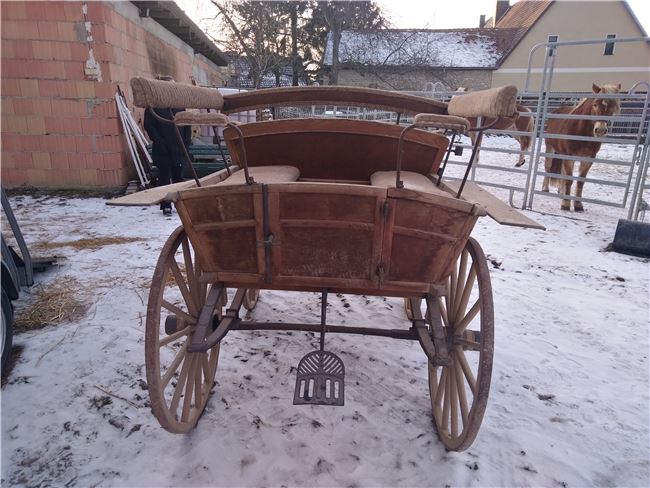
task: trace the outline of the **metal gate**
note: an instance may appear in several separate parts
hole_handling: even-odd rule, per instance
[[[533,117],[534,127],[531,131],[503,130],[490,130],[485,133],[493,135],[529,136],[532,140],[529,150],[522,151],[508,138],[484,137],[481,152],[515,155],[523,154],[528,164],[519,168],[510,163],[516,161],[517,157],[499,158],[500,162],[479,160],[470,174],[471,179],[482,185],[508,190],[510,205],[525,208],[532,208],[536,197],[561,198],[626,209],[629,203],[628,219],[638,219],[647,206],[643,198],[644,191],[650,186],[647,177],[650,153],[649,115],[650,87],[647,82],[636,83],[627,93],[600,95],[589,92],[579,93],[551,92],[556,55],[561,46],[572,46],[611,43],[610,39],[602,40],[540,43],[531,50],[524,91],[519,93],[519,103],[527,107],[531,112],[519,112],[520,117]],[[568,156],[565,159],[593,162],[590,173],[586,178],[545,173],[544,162],[547,156],[563,156],[546,152],[544,139],[550,135],[545,128],[549,119],[586,119],[591,117],[552,113],[561,105],[574,104],[587,97],[592,98],[618,98],[621,104],[621,113],[610,118],[594,117],[600,120],[607,120],[610,126],[609,134],[603,138],[557,135],[551,135],[555,139],[589,140],[602,142],[601,149],[595,158]],[[554,192],[541,192],[541,179],[546,176],[589,183],[584,197],[562,196]],[[532,59],[535,51],[545,49],[544,63],[539,91],[529,90],[532,67]],[[429,95],[445,101],[463,93],[433,92]],[[648,38],[615,39],[615,42],[648,42]],[[465,166],[467,158],[450,161],[452,165]],[[469,140],[461,146],[469,148]]]

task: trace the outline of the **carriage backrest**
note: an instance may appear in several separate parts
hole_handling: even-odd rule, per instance
[[[222,109],[223,113],[234,113],[248,110],[271,107],[317,105],[365,107],[366,108],[389,111],[404,114],[413,114],[424,113],[447,114],[447,103],[417,96],[386,90],[346,86],[305,86],[303,87],[288,87],[272,88],[232,94],[224,96],[224,105]]]
[[[224,101],[223,97],[217,89],[200,87],[186,84],[167,81],[155,80],[139,77],[133,77],[130,82],[135,106],[145,108],[170,108],[211,109],[220,110],[223,106]]]
[[[290,165],[298,168],[302,179],[320,179],[344,181],[369,181],[371,174],[377,171],[390,171],[396,169],[398,139],[404,127],[378,122],[341,119],[285,119],[281,120],[252,123],[238,126],[243,134],[248,166]],[[436,172],[448,145],[448,139],[442,135],[421,130],[413,130],[406,134],[402,170],[415,172],[426,175]],[[241,144],[237,130],[226,128],[224,135],[234,163],[241,166]]]

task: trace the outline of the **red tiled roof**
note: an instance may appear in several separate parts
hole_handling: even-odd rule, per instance
[[[496,29],[505,29],[516,30],[516,34],[512,37],[511,42],[506,51],[501,59],[502,62],[515,48],[534,24],[539,20],[546,11],[552,4],[554,0],[523,0],[511,6],[497,23]]]
[[[544,0],[540,1],[534,0],[523,0],[511,6],[497,23],[495,28],[523,28],[528,29],[533,26],[536,22],[550,6],[554,2],[551,0]]]

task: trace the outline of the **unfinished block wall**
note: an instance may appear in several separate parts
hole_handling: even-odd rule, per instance
[[[216,66],[150,19],[139,19],[137,8],[129,3],[44,1],[40,2],[1,2],[2,27],[1,34],[2,63],[1,102],[2,124],[2,147],[1,174],[3,186],[14,187],[23,185],[54,188],[85,188],[116,187],[124,184],[135,176],[117,112],[114,97],[119,84],[126,95],[130,106],[131,98],[128,81],[131,77],[170,74],[180,81],[189,82],[192,75],[198,72],[210,83],[221,86],[222,75]]]

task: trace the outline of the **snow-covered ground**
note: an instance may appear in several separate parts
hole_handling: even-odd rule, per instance
[[[100,198],[64,198],[57,196],[20,196],[10,199],[28,244],[65,242],[90,237],[123,236],[143,239],[87,251],[65,246],[53,250],[60,258],[57,266],[36,278],[44,286],[72,278],[78,282],[77,298],[90,306],[81,320],[15,336],[15,343],[24,348],[2,392],[2,484],[18,486],[649,486],[649,260],[602,251],[613,238],[618,217],[626,216],[622,210],[587,204],[585,214],[560,213],[558,199],[536,198],[535,210],[525,213],[548,228],[546,232],[498,226],[487,217],[480,220],[473,233],[489,257],[495,304],[495,359],[489,403],[479,435],[471,448],[463,453],[447,452],[437,437],[431,421],[425,357],[417,343],[361,336],[327,336],[327,349],[341,355],[346,367],[346,403],[344,407],[292,406],[296,366],[303,355],[317,347],[317,337],[309,333],[231,332],[224,339],[214,391],[197,429],[186,435],[172,435],[160,428],[148,407],[144,370],[144,320],[149,283],[162,244],[179,222],[176,214],[166,219],[157,208],[110,207]],[[408,327],[401,300],[352,296],[332,297],[331,319],[348,325],[373,323],[386,328]],[[263,291],[251,318],[318,323],[317,295]],[[35,295],[25,292],[18,305],[26,309]],[[514,165],[514,154],[503,164]]]

